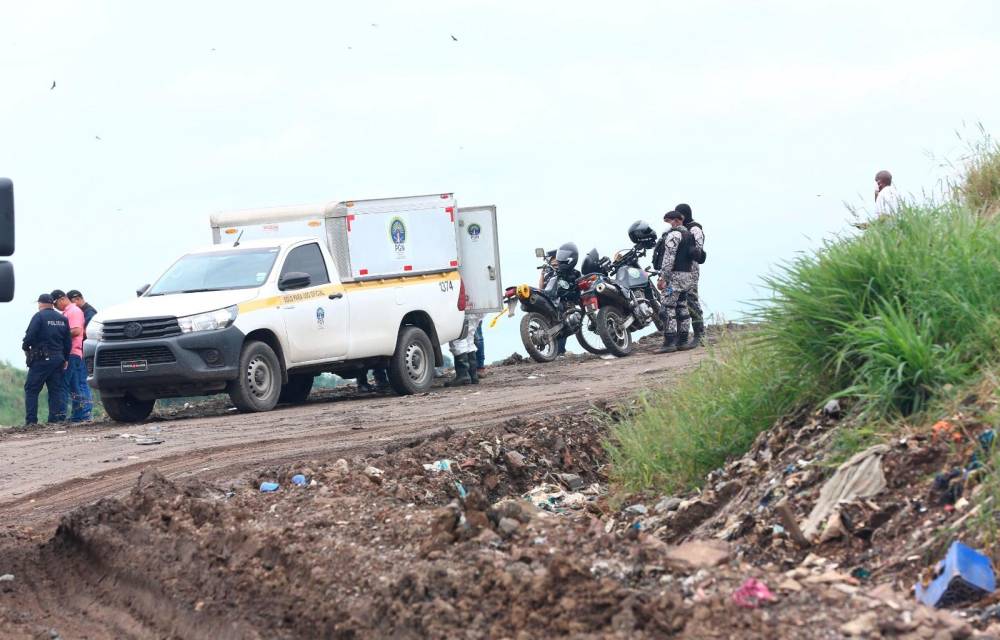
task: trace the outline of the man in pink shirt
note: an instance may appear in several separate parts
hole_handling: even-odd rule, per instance
[[[54,305],[66,318],[70,331],[72,341],[70,354],[68,360],[65,378],[72,409],[70,420],[74,422],[84,422],[91,420],[92,406],[92,396],[87,383],[87,371],[83,359],[83,346],[85,323],[85,317],[83,311],[69,300],[64,291],[58,289],[53,291],[51,295]]]

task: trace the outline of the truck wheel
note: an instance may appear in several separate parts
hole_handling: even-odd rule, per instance
[[[314,376],[307,374],[293,374],[289,376],[289,382],[282,387],[278,402],[289,404],[302,404],[308,399],[314,382]]]
[[[556,338],[545,333],[552,327],[545,315],[535,312],[529,312],[523,316],[520,327],[521,338],[526,350],[533,360],[542,363],[552,362],[557,357],[558,353]]]
[[[612,354],[621,357],[629,355],[632,347],[632,336],[630,332],[624,325],[626,319],[624,313],[618,308],[610,306],[600,308],[597,317],[597,329],[605,345]]]
[[[434,377],[435,354],[431,341],[422,329],[412,326],[406,326],[401,330],[397,343],[396,349],[389,362],[388,377],[391,386],[400,396],[426,392],[430,387]]]
[[[260,412],[272,410],[277,403],[282,389],[281,380],[282,374],[279,362],[274,352],[267,344],[257,341],[249,341],[243,347],[240,358],[239,378],[228,383],[227,390],[231,400],[240,412]]]
[[[142,422],[148,418],[155,404],[155,400],[141,401],[128,396],[118,397],[101,398],[101,402],[106,412],[111,419],[117,422]]]

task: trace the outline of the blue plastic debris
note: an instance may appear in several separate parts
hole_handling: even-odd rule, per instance
[[[279,488],[279,484],[274,482],[262,482],[260,486],[260,492],[276,492]]]
[[[919,601],[931,607],[940,608],[977,600],[993,592],[996,588],[996,578],[989,558],[976,550],[956,541],[951,546],[944,560],[938,563],[933,581],[926,587],[919,583],[915,585],[916,596]]]
[[[460,498],[465,499],[468,495],[467,491],[462,483],[456,480],[455,485],[458,491]]]
[[[303,486],[307,484],[306,477],[302,474],[295,474],[291,479],[292,483],[298,486]]]

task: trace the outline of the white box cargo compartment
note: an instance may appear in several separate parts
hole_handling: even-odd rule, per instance
[[[422,196],[350,201],[325,204],[257,209],[214,214],[211,218],[213,241],[217,244],[241,239],[283,238],[301,236],[325,237],[342,281],[373,279],[451,271],[459,266],[455,218],[457,213],[453,193]]]
[[[469,299],[468,310],[475,312],[489,312],[500,311],[502,307],[502,291],[500,269],[496,211],[496,206],[480,206],[458,208],[457,226],[461,276]]]

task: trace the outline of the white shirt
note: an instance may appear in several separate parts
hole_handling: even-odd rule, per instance
[[[899,208],[901,204],[901,198],[896,188],[891,185],[887,185],[879,191],[876,200],[874,211],[875,216],[881,216],[895,213]]]

